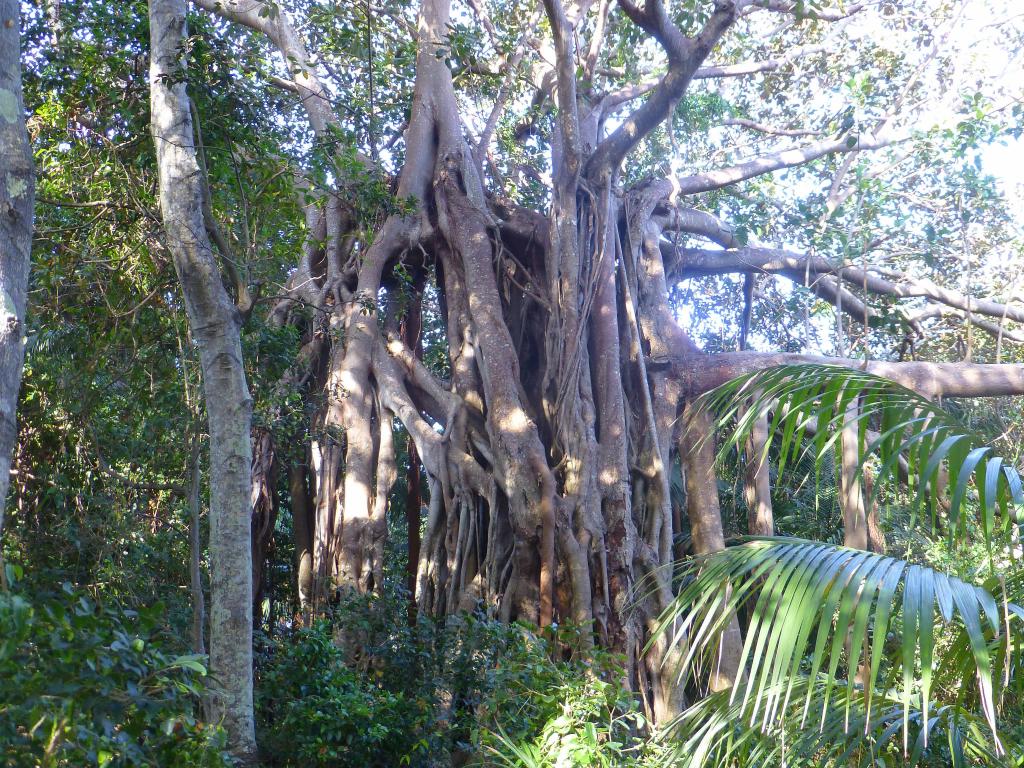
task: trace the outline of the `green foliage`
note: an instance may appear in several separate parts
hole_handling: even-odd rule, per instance
[[[559,768],[563,766],[589,766],[595,768],[637,768],[654,764],[661,749],[657,742],[644,738],[647,722],[637,708],[636,702],[615,684],[607,682],[593,675],[572,675],[533,695],[552,698],[558,705],[556,714],[541,723],[538,731],[515,739],[499,727],[497,733],[487,733],[484,745],[496,763],[511,768]]]
[[[766,369],[736,378],[700,398],[700,407],[714,411],[719,427],[736,424],[725,443],[728,448],[743,445],[760,413],[772,410],[770,432],[778,438],[779,473],[788,462],[810,455],[818,467],[838,442],[842,428],[856,427],[861,463],[876,457],[878,483],[898,481],[901,459],[905,464],[911,488],[916,491],[914,512],[929,510],[933,525],[938,525],[942,469],[948,471],[950,504],[945,525],[950,538],[966,532],[966,515],[960,515],[972,483],[978,498],[984,541],[990,544],[996,531],[998,508],[1003,531],[1008,531],[1024,498],[1024,483],[1015,467],[993,452],[990,437],[974,430],[924,396],[887,379],[863,371],[827,365],[797,364]],[[878,436],[868,442],[868,426],[877,429]],[[813,438],[804,441],[813,425]]]
[[[749,616],[741,659],[744,677],[728,694],[711,694],[694,705],[673,724],[676,744],[672,759],[680,766],[741,765],[1019,765],[1024,758],[1018,740],[1020,646],[1015,627],[1024,612],[1019,606],[1021,576],[1012,554],[1004,559],[998,536],[1012,530],[1022,486],[1015,466],[995,454],[986,434],[912,391],[875,375],[830,366],[794,365],[744,375],[707,394],[701,402],[728,431],[721,457],[741,448],[758,414],[769,411],[771,440],[765,451],[777,460],[779,478],[788,464],[820,472],[831,461],[843,427],[854,426],[862,469],[869,460],[877,477],[895,487],[901,458],[910,488],[908,530],[927,499],[933,522],[949,526],[951,537],[922,552],[930,561],[985,583],[983,587],[904,560],[827,544],[783,538],[758,539],[682,565],[680,594],[661,618],[658,633],[685,650],[679,673],[685,682],[714,662],[722,630],[732,616]],[[950,507],[939,512],[939,471],[948,469]],[[972,536],[971,549],[953,542],[953,533]],[[977,560],[988,560],[986,580]],[[976,502],[977,516],[963,511]]]
[[[139,612],[101,605],[67,585],[60,594],[30,599],[18,593],[0,593],[0,756],[4,765],[66,767],[91,765],[117,767],[156,765],[183,768],[212,768],[230,765],[221,752],[223,737],[219,727],[203,722],[196,709],[206,671],[202,656],[173,654],[174,642],[162,626],[164,608],[160,603]]]
[[[260,744],[266,759],[276,766],[386,766],[411,763],[422,744],[424,713],[417,710],[417,703],[378,685],[346,666],[342,649],[334,643],[328,625],[320,623],[309,629],[303,629],[283,642],[276,643],[262,667],[257,698]]]
[[[1020,765],[1020,758],[997,754],[991,743],[991,734],[981,718],[969,709],[954,704],[937,706],[925,721],[918,709],[912,709],[903,729],[905,714],[903,701],[881,692],[869,714],[862,691],[839,688],[835,693],[835,704],[817,726],[805,721],[802,705],[805,696],[819,697],[828,681],[819,679],[813,683],[803,675],[775,689],[766,689],[769,695],[792,694],[786,707],[779,711],[777,720],[769,728],[742,716],[743,703],[732,699],[730,691],[713,693],[697,702],[668,727],[673,747],[665,752],[662,764],[680,768],[710,768],[720,766],[789,766],[799,768],[926,766],[934,768],[974,765]],[[930,736],[926,743],[924,723]],[[1019,755],[1019,748],[1013,747],[1013,755]]]
[[[913,706],[929,719],[937,639],[941,633],[963,633],[968,641],[960,645],[974,664],[955,667],[963,677],[956,680],[963,700],[978,704],[997,744],[991,644],[998,644],[1003,618],[994,598],[986,590],[902,560],[832,545],[780,538],[753,541],[689,563],[683,570],[685,586],[660,620],[657,635],[667,635],[673,644],[689,643],[681,674],[704,665],[690,665],[699,659],[712,664],[721,631],[732,616],[750,604],[753,610],[741,658],[748,677],[734,689],[731,703],[740,702],[739,716],[768,725],[788,710],[795,683],[804,675],[810,680],[824,679],[824,685],[808,685],[801,709],[811,723],[826,719],[836,687],[846,687],[846,703],[859,691],[868,718],[879,689],[891,698],[900,683],[905,726]],[[902,641],[886,647],[898,626],[901,630]],[[838,674],[845,669],[847,680],[837,683]],[[970,684],[975,677],[978,681],[976,693]],[[946,628],[936,623],[936,612]]]
[[[260,657],[257,687],[258,737],[268,763],[283,766],[445,766],[453,764],[507,764],[517,749],[537,750],[540,755],[574,754],[572,765],[635,765],[645,748],[640,737],[646,725],[631,694],[620,686],[621,658],[598,650],[587,661],[577,651],[582,634],[577,628],[555,626],[541,632],[523,625],[509,625],[471,615],[454,616],[442,622],[424,619],[407,624],[399,595],[347,598],[335,610],[332,621],[270,639]]]

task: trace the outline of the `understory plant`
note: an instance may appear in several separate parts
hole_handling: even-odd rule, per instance
[[[66,584],[58,594],[28,596],[17,591],[0,592],[0,764],[17,768],[49,768],[165,766],[169,768],[217,768],[231,764],[222,752],[224,739],[220,727],[204,721],[198,708],[206,670],[203,656],[174,653],[177,643],[164,627],[164,607],[158,604],[136,610],[98,603]]]
[[[856,481],[874,475],[868,505],[885,501],[909,529],[941,552],[930,562],[914,562],[909,546],[901,559],[857,548],[784,537],[761,537],[681,563],[677,572],[681,587],[655,632],[681,651],[680,682],[699,690],[701,675],[720,658],[722,631],[736,615],[745,621],[739,680],[730,690],[704,695],[670,725],[670,763],[687,768],[724,765],[911,766],[1024,765],[1020,741],[1020,621],[1024,616],[1018,527],[1024,492],[1017,468],[998,453],[990,436],[960,421],[955,413],[892,381],[865,372],[805,363],[770,369],[736,378],[697,401],[725,434],[720,459],[748,440],[757,420],[767,413],[773,445],[766,444],[759,459],[777,455],[779,477],[786,464],[811,463],[817,480],[835,446],[852,434],[859,462]],[[933,566],[955,567],[960,579]]]
[[[633,696],[620,684],[622,661],[611,653],[580,653],[581,628],[556,625],[542,630],[523,624],[509,625],[471,613],[441,621],[423,618],[408,624],[397,593],[387,592],[377,596],[348,598],[335,608],[332,618],[266,638],[258,658],[257,700],[258,736],[265,761],[271,766],[321,766],[328,768],[355,766],[514,766],[517,753],[535,754],[541,765],[635,766],[649,749],[642,741],[647,725]]]

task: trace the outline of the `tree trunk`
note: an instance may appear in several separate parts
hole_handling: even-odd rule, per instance
[[[201,453],[199,436],[193,434],[188,476],[189,532],[189,554],[190,591],[192,604],[192,646],[195,653],[206,654],[205,631],[206,616],[205,599],[202,581],[202,570],[201,501],[200,497],[201,485],[200,467]]]
[[[250,497],[251,446],[250,442],[251,400],[244,375],[240,338],[240,315],[228,296],[207,236],[202,209],[202,189],[188,98],[179,59],[185,39],[186,3],[182,0],[154,0],[150,1],[151,65],[150,71],[152,126],[158,163],[160,205],[169,248],[182,289],[193,339],[198,346],[210,434],[210,551],[211,565],[210,672],[217,685],[211,700],[212,715],[225,725],[232,752],[245,762],[255,758],[252,680],[252,597]]]
[[[767,413],[758,414],[745,448],[746,460],[744,471],[744,497],[747,505],[748,521],[748,534],[755,536],[774,536],[774,526],[768,458],[766,452],[769,435]]]
[[[254,625],[258,627],[267,616],[263,615],[264,601],[272,598],[267,584],[268,574],[265,567],[273,547],[273,535],[278,509],[277,476],[277,458],[270,430],[259,428],[253,432],[250,494],[252,591]]]
[[[870,551],[881,554],[885,554],[887,545],[884,533],[879,516],[879,504],[874,498],[875,478],[872,472],[866,467],[863,470],[863,494],[866,506],[866,520],[868,544]]]
[[[304,622],[312,604],[313,586],[313,561],[312,514],[307,479],[307,469],[305,465],[297,461],[290,466],[288,472],[296,563],[297,587],[300,607]]]
[[[844,523],[844,546],[864,550],[868,549],[868,528],[863,488],[858,475],[860,463],[859,437],[859,425],[856,421],[859,405],[854,401],[848,407],[840,438],[840,453],[839,472],[840,500]]]
[[[687,507],[695,555],[708,554],[724,550],[725,546],[714,463],[715,459],[712,422],[707,413],[694,410],[687,406],[686,414],[687,426],[680,449],[686,463]],[[722,690],[736,684],[741,673],[740,663],[743,641],[737,618],[733,616],[722,635],[718,656],[710,681],[711,690]]]
[[[25,318],[32,238],[35,180],[32,153],[25,122],[21,78],[20,24],[19,3],[15,0],[1,0],[0,5],[0,181],[0,302],[0,455],[0,541],[4,526],[4,512],[9,485],[12,455],[17,438],[16,412],[24,362]],[[4,572],[0,547],[0,573]]]
[[[755,353],[703,354],[679,325],[668,293],[672,280],[714,258],[672,242],[674,234],[706,236],[728,250],[712,252],[733,272],[760,269],[805,274],[787,255],[744,252],[724,222],[681,205],[679,196],[713,190],[772,170],[872,144],[834,138],[718,171],[624,185],[622,168],[639,142],[671,116],[710,50],[750,3],[718,0],[692,36],[676,27],[660,2],[618,3],[631,24],[666,51],[667,69],[632,114],[612,119],[605,98],[579,76],[578,39],[592,30],[581,18],[589,4],[543,2],[550,38],[542,42],[545,63],[534,69],[539,105],[555,107],[539,141],[550,141],[550,186],[538,194],[540,211],[520,207],[480,177],[501,99],[479,145],[470,144],[448,64],[449,0],[422,0],[417,26],[415,79],[398,181],[387,179],[401,205],[372,222],[352,203],[364,173],[376,181],[384,176],[368,157],[339,158],[332,186],[304,210],[309,236],[284,298],[271,312],[274,322],[295,322],[308,345],[324,337],[325,353],[316,355],[308,395],[325,397],[310,428],[310,544],[297,523],[297,551],[311,547],[313,605],[335,599],[340,589],[369,590],[379,586],[383,522],[395,474],[391,417],[401,422],[412,444],[406,516],[418,612],[437,616],[473,607],[502,620],[589,625],[580,653],[597,643],[624,656],[623,678],[660,720],[669,717],[683,699],[664,670],[667,649],[659,644],[642,654],[655,619],[673,595],[670,568],[682,518],[672,504],[673,467],[684,469],[694,550],[702,555],[725,547],[707,417],[690,419],[691,432],[679,435],[679,417],[695,396],[743,372],[789,362],[830,362],[857,367],[862,362]],[[253,0],[195,0],[198,6],[265,36],[281,51],[310,127],[324,147],[336,144],[335,130],[347,133],[301,37],[286,13],[264,14]],[[951,367],[871,362],[868,368],[936,395],[1024,391],[1024,367]],[[418,353],[413,326],[428,295],[448,359],[433,368]],[[751,532],[772,533],[767,468],[755,465],[749,488],[757,502]],[[733,619],[711,685],[721,689],[737,679],[741,638]],[[853,272],[805,259],[832,296],[859,302],[841,284],[859,285]],[[419,505],[413,502],[418,462],[426,480],[427,521],[416,557]],[[897,296],[899,289],[875,280],[870,289]],[[299,476],[292,478],[294,513],[299,509]],[[322,321],[294,309],[316,306]],[[300,594],[307,577],[300,559]]]

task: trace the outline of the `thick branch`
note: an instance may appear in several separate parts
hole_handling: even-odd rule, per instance
[[[740,375],[781,365],[808,363],[834,365],[865,371],[887,378],[928,397],[986,397],[1024,395],[1024,364],[987,364],[869,361],[801,354],[742,352],[707,355],[684,352],[673,356],[670,362],[674,363],[690,392],[695,394],[708,391]]]
[[[859,322],[870,321],[880,316],[878,311],[868,305],[860,298],[842,286],[836,277],[808,267],[807,258],[771,249],[747,247],[721,251],[675,247],[671,242],[662,241],[661,246],[663,257],[673,279],[677,280],[716,275],[765,273],[779,275],[805,287],[818,297],[837,307]],[[862,287],[863,283],[848,281]]]
[[[837,268],[826,259],[778,249],[758,247],[746,247],[720,251],[684,248],[673,252],[677,256],[673,275],[678,278],[755,271],[782,275],[801,283],[807,275],[816,279],[824,275],[840,279],[847,284],[865,289],[870,293],[898,298],[923,298],[964,312],[1018,322],[1024,322],[1024,307],[1001,303],[986,299],[975,299],[962,293],[939,286],[931,280],[900,275],[893,280],[854,266]],[[998,327],[988,323],[987,332],[998,334]],[[1004,338],[1012,338],[1007,331],[1003,331]],[[925,319],[919,315],[914,320]]]
[[[851,135],[772,153],[732,166],[679,178],[666,183],[666,194],[689,195],[715,190],[761,175],[783,169],[803,165],[828,155],[883,148],[904,139],[889,135],[857,137]]]
[[[669,65],[668,72],[644,104],[625,120],[621,126],[599,145],[587,164],[587,175],[594,177],[614,172],[625,157],[643,138],[669,115],[685,92],[700,65],[737,17],[737,3],[730,0],[717,0],[713,14],[696,38],[686,38],[670,20],[659,0],[648,0],[642,13],[631,1],[620,0],[620,4],[626,14],[638,25],[658,40],[667,53]]]

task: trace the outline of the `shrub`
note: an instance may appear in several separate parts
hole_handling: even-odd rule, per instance
[[[499,765],[514,768],[559,768],[563,766],[603,768],[636,768],[651,764],[658,744],[648,737],[648,725],[632,695],[615,680],[614,670],[623,666],[615,656],[598,651],[589,664],[558,662],[538,665],[521,656],[508,659],[505,684],[493,692],[490,704],[494,712],[480,732],[477,764],[481,766]],[[515,718],[510,716],[514,711],[520,714]]]
[[[542,631],[523,625],[509,625],[470,614],[407,623],[400,594],[346,598],[335,610],[332,622],[322,621],[307,629],[283,633],[268,641],[260,657],[257,691],[258,740],[265,759],[275,766],[322,766],[326,768],[411,766],[494,765],[505,743],[524,744],[571,755],[575,765],[634,765],[642,746],[636,735],[646,728],[631,695],[616,683],[623,663],[619,657],[598,650],[586,660],[577,651],[580,632],[573,627],[553,627]]]
[[[15,593],[0,593],[0,763],[11,766],[166,766],[172,768],[212,768],[229,765],[222,752],[223,734],[219,728],[203,723],[196,713],[205,669],[199,656],[168,654],[171,641],[160,629],[164,608],[158,604],[138,612],[115,606],[102,606],[65,584],[62,594],[30,599]]]
[[[330,627],[325,621],[277,640],[267,649],[261,668],[257,693],[258,739],[263,757],[273,765],[338,767],[355,766],[370,768],[403,765],[416,765],[423,748],[421,733],[427,719],[422,704],[379,685],[380,674],[365,674],[346,666],[343,651],[332,639]]]

